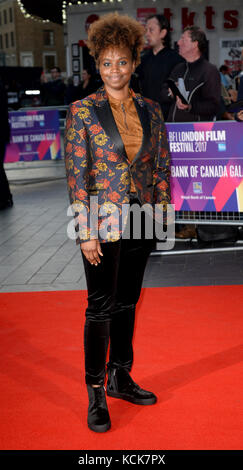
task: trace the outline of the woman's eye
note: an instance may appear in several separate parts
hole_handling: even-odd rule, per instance
[[[125,66],[127,63],[127,61],[125,60],[123,60],[119,62],[119,66]],[[104,62],[103,65],[104,67],[108,67],[112,65],[111,64],[110,62]]]

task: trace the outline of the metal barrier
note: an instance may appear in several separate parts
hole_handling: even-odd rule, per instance
[[[203,212],[195,211],[190,212],[188,211],[175,211],[176,222],[183,224],[200,224],[204,225],[208,224],[219,225],[234,225],[238,226],[243,225],[243,212],[236,213],[238,212],[207,212],[201,211]]]
[[[199,225],[214,225],[223,226],[227,225],[240,227],[243,226],[243,213],[231,212],[200,212],[196,211],[192,212],[186,211],[175,211],[175,223]],[[183,249],[178,249],[174,248],[168,251],[158,249],[152,252],[150,256],[156,256],[160,255],[167,256],[167,255],[192,254],[216,252],[241,251],[243,250],[243,239],[236,242],[226,242],[234,244],[232,245],[234,246],[208,247],[209,244],[215,243],[225,243],[224,241],[212,242],[205,242],[203,247],[197,248],[192,248],[194,241],[177,240],[177,243],[183,242],[188,244],[189,248]],[[164,242],[159,242],[160,244]]]

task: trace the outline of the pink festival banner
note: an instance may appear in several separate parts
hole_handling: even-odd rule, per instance
[[[14,112],[10,112],[9,115],[11,130],[11,140],[7,148],[5,159],[6,163],[22,161],[28,161],[57,159],[61,158],[60,134],[59,123],[59,115],[57,110],[30,110],[32,111]]]
[[[189,211],[236,212],[243,212],[243,123],[232,121],[218,121],[214,122],[180,123],[167,123],[166,125],[171,155],[171,174],[172,202],[175,206],[175,210]]]

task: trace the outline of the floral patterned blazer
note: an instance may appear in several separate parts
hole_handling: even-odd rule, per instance
[[[114,241],[119,239],[122,233],[121,219],[123,207],[129,204],[130,183],[132,176],[137,192],[137,197],[142,205],[146,203],[160,203],[164,205],[170,202],[170,157],[165,126],[160,108],[158,104],[131,91],[133,98],[143,130],[143,138],[141,147],[132,162],[128,160],[124,145],[115,122],[105,89],[101,87],[97,92],[71,104],[67,113],[65,137],[65,158],[69,196],[76,218],[77,244],[97,237],[101,242]],[[97,226],[91,222],[96,218],[98,222],[98,237],[97,234]],[[108,219],[111,226],[110,230],[100,230],[109,226]]]

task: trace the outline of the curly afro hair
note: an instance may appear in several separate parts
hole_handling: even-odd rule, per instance
[[[95,58],[96,62],[98,62],[100,54],[106,49],[112,47],[128,47],[132,53],[132,58],[136,65],[137,66],[140,62],[140,54],[144,45],[144,28],[139,22],[126,15],[119,15],[116,13],[111,13],[105,15],[91,25],[88,32],[88,40],[87,44],[91,55]]]

